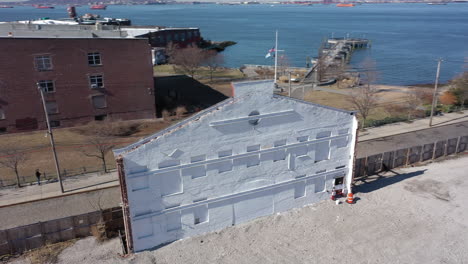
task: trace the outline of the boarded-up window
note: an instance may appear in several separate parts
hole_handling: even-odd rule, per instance
[[[96,109],[102,108],[106,108],[107,106],[107,104],[106,99],[104,95],[95,95],[97,96],[92,96],[92,101],[94,108],[98,108]]]
[[[181,229],[181,216],[180,212],[175,212],[166,215],[166,222],[167,232]]]
[[[47,103],[46,101],[46,105],[47,113],[50,114],[54,114],[59,112],[58,107],[56,101],[48,101]]]
[[[195,156],[191,157],[191,163],[198,162],[206,160],[206,155],[197,155],[199,156]]]
[[[201,223],[208,222],[209,217],[208,214],[208,209],[207,205],[202,205],[194,208],[194,224],[196,225]]]
[[[251,145],[253,146],[248,146],[247,148],[247,152],[251,152],[260,150],[260,145]]]
[[[286,145],[287,140],[285,139],[281,139],[283,140],[278,140],[274,142],[274,147],[277,147]]]
[[[294,197],[295,199],[306,196],[305,195],[305,186],[306,188],[305,182],[296,182],[294,188]]]
[[[319,177],[321,178],[316,178],[315,181],[315,193],[322,192],[324,191],[325,185],[324,183],[325,179],[324,177]]]
[[[330,142],[328,141],[324,141],[326,142],[321,142],[316,144],[315,153],[315,162],[317,162],[330,159],[329,158],[330,152]]]
[[[183,191],[182,181],[181,176],[179,171],[177,170],[178,171],[173,171],[165,173],[158,175],[160,176],[161,186],[161,196],[165,196],[173,194],[180,193]]]
[[[331,131],[322,131],[324,132],[319,132],[316,137],[317,139],[329,137],[331,136]]]
[[[229,156],[233,155],[232,154],[232,150],[223,150],[225,151],[220,151],[218,152],[218,156],[219,158]]]

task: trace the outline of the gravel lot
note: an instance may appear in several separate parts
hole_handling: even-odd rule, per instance
[[[156,250],[139,253],[123,259],[118,256],[120,249],[119,241],[114,239],[99,245],[93,238],[83,239],[63,251],[59,258],[59,263],[73,264],[96,263],[254,263],[332,263],[337,261],[346,263],[468,263],[468,207],[465,192],[468,188],[468,156],[420,167],[416,167],[397,170],[397,174],[391,173],[357,184],[357,204],[351,205],[344,203],[337,205],[331,201],[326,201],[289,212],[262,218],[251,222],[212,233],[175,242]],[[19,259],[13,263],[28,263],[28,261]]]

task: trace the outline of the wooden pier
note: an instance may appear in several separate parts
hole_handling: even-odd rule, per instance
[[[317,61],[305,76],[303,82],[311,82],[319,84],[323,81],[330,81],[338,76],[333,76],[348,63],[354,50],[366,48],[370,47],[370,42],[368,39],[356,38],[330,38],[323,42],[319,52],[319,57]],[[326,80],[322,79],[326,78]]]

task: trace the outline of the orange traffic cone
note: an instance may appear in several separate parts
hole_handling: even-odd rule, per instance
[[[346,202],[349,204],[353,204],[354,202],[353,193],[349,192],[351,193],[348,193]]]

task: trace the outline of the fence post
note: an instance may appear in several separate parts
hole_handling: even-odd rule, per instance
[[[437,140],[434,144],[433,152],[432,159],[433,161],[434,159],[436,154],[437,144]]]
[[[449,140],[448,139],[446,140],[445,141],[444,156],[443,154],[444,157],[447,156],[448,148],[449,144]]]
[[[455,155],[458,154],[459,145],[461,140],[461,136],[460,135],[457,139],[456,150],[455,151]]]
[[[410,157],[411,147],[409,147],[407,151],[407,154],[405,166],[408,166],[409,165],[409,161]]]

